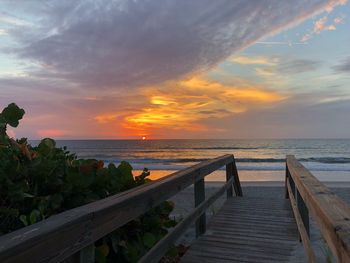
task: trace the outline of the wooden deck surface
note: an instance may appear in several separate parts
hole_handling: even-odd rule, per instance
[[[194,242],[183,258],[181,262],[199,262],[203,263],[210,262],[257,262],[261,263],[266,262],[288,262],[295,247],[298,245],[299,241],[297,228],[289,200],[283,198],[279,195],[274,198],[270,195],[266,198],[247,193],[244,197],[234,197],[227,200],[217,214],[211,219],[206,233]]]

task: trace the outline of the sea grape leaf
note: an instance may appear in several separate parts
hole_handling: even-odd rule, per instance
[[[176,220],[167,220],[163,223],[164,225],[164,227],[168,228],[175,227],[177,223]]]
[[[28,226],[28,222],[27,217],[26,215],[21,215],[19,218],[22,223],[26,226]]]
[[[17,127],[19,123],[19,119],[20,121],[23,117],[25,113],[25,111],[17,106],[15,103],[11,103],[5,108],[3,110],[0,115],[1,115],[0,122],[8,124],[13,127]]]
[[[143,241],[144,245],[148,248],[151,248],[156,242],[157,241],[155,237],[152,233],[148,232],[146,232],[143,236]]]
[[[99,250],[104,257],[107,257],[109,253],[109,246],[105,243],[101,244],[103,245],[97,247],[96,249]]]
[[[63,198],[61,194],[55,194],[50,197],[50,204],[53,210],[54,209],[58,209],[60,208],[62,201],[63,203]]]
[[[131,176],[132,178],[132,168],[131,166],[128,162],[122,161],[118,167],[118,168],[121,172],[123,176],[127,176],[129,177]]]
[[[171,201],[166,201],[164,202],[159,206],[161,210],[161,214],[166,215],[170,214],[174,207],[174,203]]]
[[[39,221],[40,219],[40,212],[38,210],[34,209],[30,214],[29,218],[30,220],[30,224],[33,224]]]
[[[122,161],[118,167],[118,171],[119,170],[121,174],[120,173],[121,184],[127,189],[132,187],[134,182],[134,180],[132,172],[132,168],[131,166],[128,162]]]
[[[46,138],[42,139],[37,148],[38,148],[38,151],[40,154],[47,155],[55,148],[56,144],[56,143],[53,139],[49,138]]]
[[[103,254],[100,249],[95,248],[95,262],[98,263],[106,263],[107,261],[106,257]]]
[[[175,258],[179,253],[179,252],[176,246],[172,246],[167,252],[166,255],[170,257]]]

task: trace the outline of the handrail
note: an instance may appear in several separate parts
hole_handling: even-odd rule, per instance
[[[310,211],[313,218],[317,224],[324,238],[338,262],[350,262],[350,207],[341,199],[332,192],[306,169],[302,164],[300,164],[294,156],[288,155],[286,159],[286,197],[291,200],[292,207],[297,223],[299,233],[308,257],[309,262],[316,262],[315,255],[311,247],[309,236],[309,220],[308,211]]]
[[[110,197],[79,207],[64,212],[32,225],[7,234],[0,237],[0,262],[25,262],[29,260],[33,262],[57,262],[65,260],[79,251],[85,252],[80,256],[80,260],[88,255],[93,256],[92,244],[99,239],[148,211],[187,187],[194,183],[196,209],[189,216],[191,220],[197,219],[197,225],[202,227],[197,229],[197,235],[202,234],[205,230],[205,210],[213,200],[213,197],[205,200],[204,191],[204,177],[216,170],[226,165],[226,174],[227,182],[224,186],[228,197],[232,196],[232,187],[233,185],[237,196],[242,196],[242,192],[233,155],[225,155],[205,161],[190,167],[171,174],[163,178]],[[218,192],[224,192],[222,188],[214,195],[217,199]],[[173,231],[167,235],[173,235],[169,240],[174,240]],[[166,246],[163,245],[162,253]],[[163,256],[159,252],[158,257]]]

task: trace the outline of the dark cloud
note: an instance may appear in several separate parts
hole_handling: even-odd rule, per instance
[[[350,110],[350,100],[348,99],[334,101],[326,103],[318,103],[312,102],[314,94],[310,94],[310,96],[300,95],[282,103],[277,105],[272,109],[266,109],[252,110],[242,114],[238,114],[221,119],[212,119],[205,123],[213,127],[225,129],[219,136],[226,138],[350,138],[350,122],[345,121],[348,117]],[[210,138],[216,134],[212,133],[206,137]]]
[[[284,74],[297,74],[309,71],[313,71],[318,69],[322,64],[320,61],[311,60],[303,59],[297,59],[293,60],[281,61],[280,62],[278,66],[278,72]]]
[[[350,57],[348,57],[344,59],[337,65],[333,66],[333,68],[336,72],[341,73],[350,73]]]
[[[122,0],[118,1],[50,1],[40,6],[37,16],[42,16],[40,26],[35,27],[38,32],[23,33],[26,46],[17,52],[22,57],[43,64],[51,70],[41,69],[40,76],[62,78],[85,86],[104,87],[136,86],[161,82],[166,80],[180,78],[184,76],[209,69],[230,55],[263,37],[299,21],[327,5],[327,0],[299,1],[277,1],[263,0],[259,1],[205,0],[141,0]],[[300,64],[289,65],[282,69],[286,72],[313,66],[299,61]],[[28,34],[37,37],[29,41]],[[17,31],[17,38],[22,36]]]

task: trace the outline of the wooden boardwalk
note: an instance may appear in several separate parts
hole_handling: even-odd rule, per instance
[[[274,198],[269,197],[267,198],[262,197],[245,195],[244,197],[234,198],[229,198],[218,213],[210,221],[206,233],[196,240],[184,257],[181,262],[255,262],[288,262],[295,247],[299,242],[297,226],[294,218],[292,209],[289,201],[278,196]]]
[[[293,252],[299,244],[299,234],[301,239],[307,261],[311,263],[318,262],[310,240],[309,217],[312,217],[337,262],[350,263],[350,207],[320,182],[293,156],[286,156],[286,169],[285,186],[276,191],[266,188],[242,190],[234,156],[229,154],[201,162],[152,182],[89,204],[69,210],[13,232],[0,236],[0,263],[58,262],[73,262],[88,263],[95,262],[95,242],[182,191],[194,184],[194,209],[146,253],[138,262],[143,263],[157,263],[195,221],[197,239],[184,256],[182,262],[214,263],[219,262],[293,262]],[[226,182],[210,196],[206,196],[205,177],[222,167],[226,167]],[[206,226],[206,211],[225,193],[227,199],[223,206]]]

